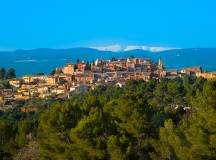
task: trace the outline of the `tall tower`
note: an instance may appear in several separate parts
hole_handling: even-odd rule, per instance
[[[163,71],[164,70],[164,66],[163,63],[162,58],[160,58],[158,64],[158,69],[159,71]]]
[[[164,72],[164,67],[163,63],[162,58],[160,58],[158,64],[158,75],[159,77],[163,77],[164,76],[163,72],[164,74],[163,70]]]

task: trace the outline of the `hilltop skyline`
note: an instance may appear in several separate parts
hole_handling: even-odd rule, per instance
[[[23,0],[19,1],[2,1],[0,7],[0,50],[28,49],[39,48],[68,48],[77,47],[106,46],[117,44],[125,45],[146,46],[155,46],[169,48],[194,48],[198,47],[205,48],[216,48],[216,22],[214,21],[216,13],[215,8],[216,2],[212,0],[201,1],[203,0],[177,1],[173,0],[161,1],[133,0],[135,1],[125,0],[115,0],[103,1],[97,0],[87,1],[83,0],[77,1],[64,0],[60,1],[54,0],[48,0],[44,1],[40,0],[34,1]]]

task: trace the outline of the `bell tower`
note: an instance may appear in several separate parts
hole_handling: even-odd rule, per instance
[[[163,71],[164,67],[162,58],[160,58],[158,64],[158,70]]]
[[[158,73],[159,77],[163,77],[164,66],[162,58],[160,58],[158,64]]]

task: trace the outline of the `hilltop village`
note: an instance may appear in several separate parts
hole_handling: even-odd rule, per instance
[[[141,79],[147,81],[153,78],[159,79],[164,78],[173,79],[177,77],[182,77],[186,75],[191,76],[204,77],[202,78],[212,79],[216,78],[216,73],[213,72],[209,73],[203,73],[201,67],[186,68],[178,70],[166,70],[163,63],[161,58],[158,63],[154,63],[153,61],[149,59],[136,58],[132,58],[122,59],[116,59],[106,60],[98,59],[91,64],[83,61],[79,61],[75,64],[70,63],[66,64],[63,68],[57,68],[52,74],[48,75],[41,74],[35,75],[26,75],[20,78],[13,79],[9,80],[9,84],[11,85],[12,89],[0,89],[0,105],[7,107],[12,107],[14,102],[22,100],[37,99],[66,99],[70,97],[74,92],[80,92],[87,91],[93,89],[97,86],[101,86],[115,85],[120,87],[124,86],[127,80],[136,80]]]

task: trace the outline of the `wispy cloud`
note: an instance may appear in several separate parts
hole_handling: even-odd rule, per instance
[[[113,45],[105,46],[93,46],[89,48],[100,50],[103,51],[109,51],[118,52],[123,50],[123,47],[121,45],[117,44]]]
[[[145,46],[133,45],[129,45],[131,46],[127,46],[124,50],[125,51],[136,50],[136,49],[149,51],[152,52],[158,52],[170,50],[175,49],[179,49],[177,48],[162,47],[153,47]]]
[[[132,45],[128,46],[125,46],[127,47],[123,50],[126,51],[135,50],[139,49],[140,50],[148,50],[148,47],[144,46]]]

